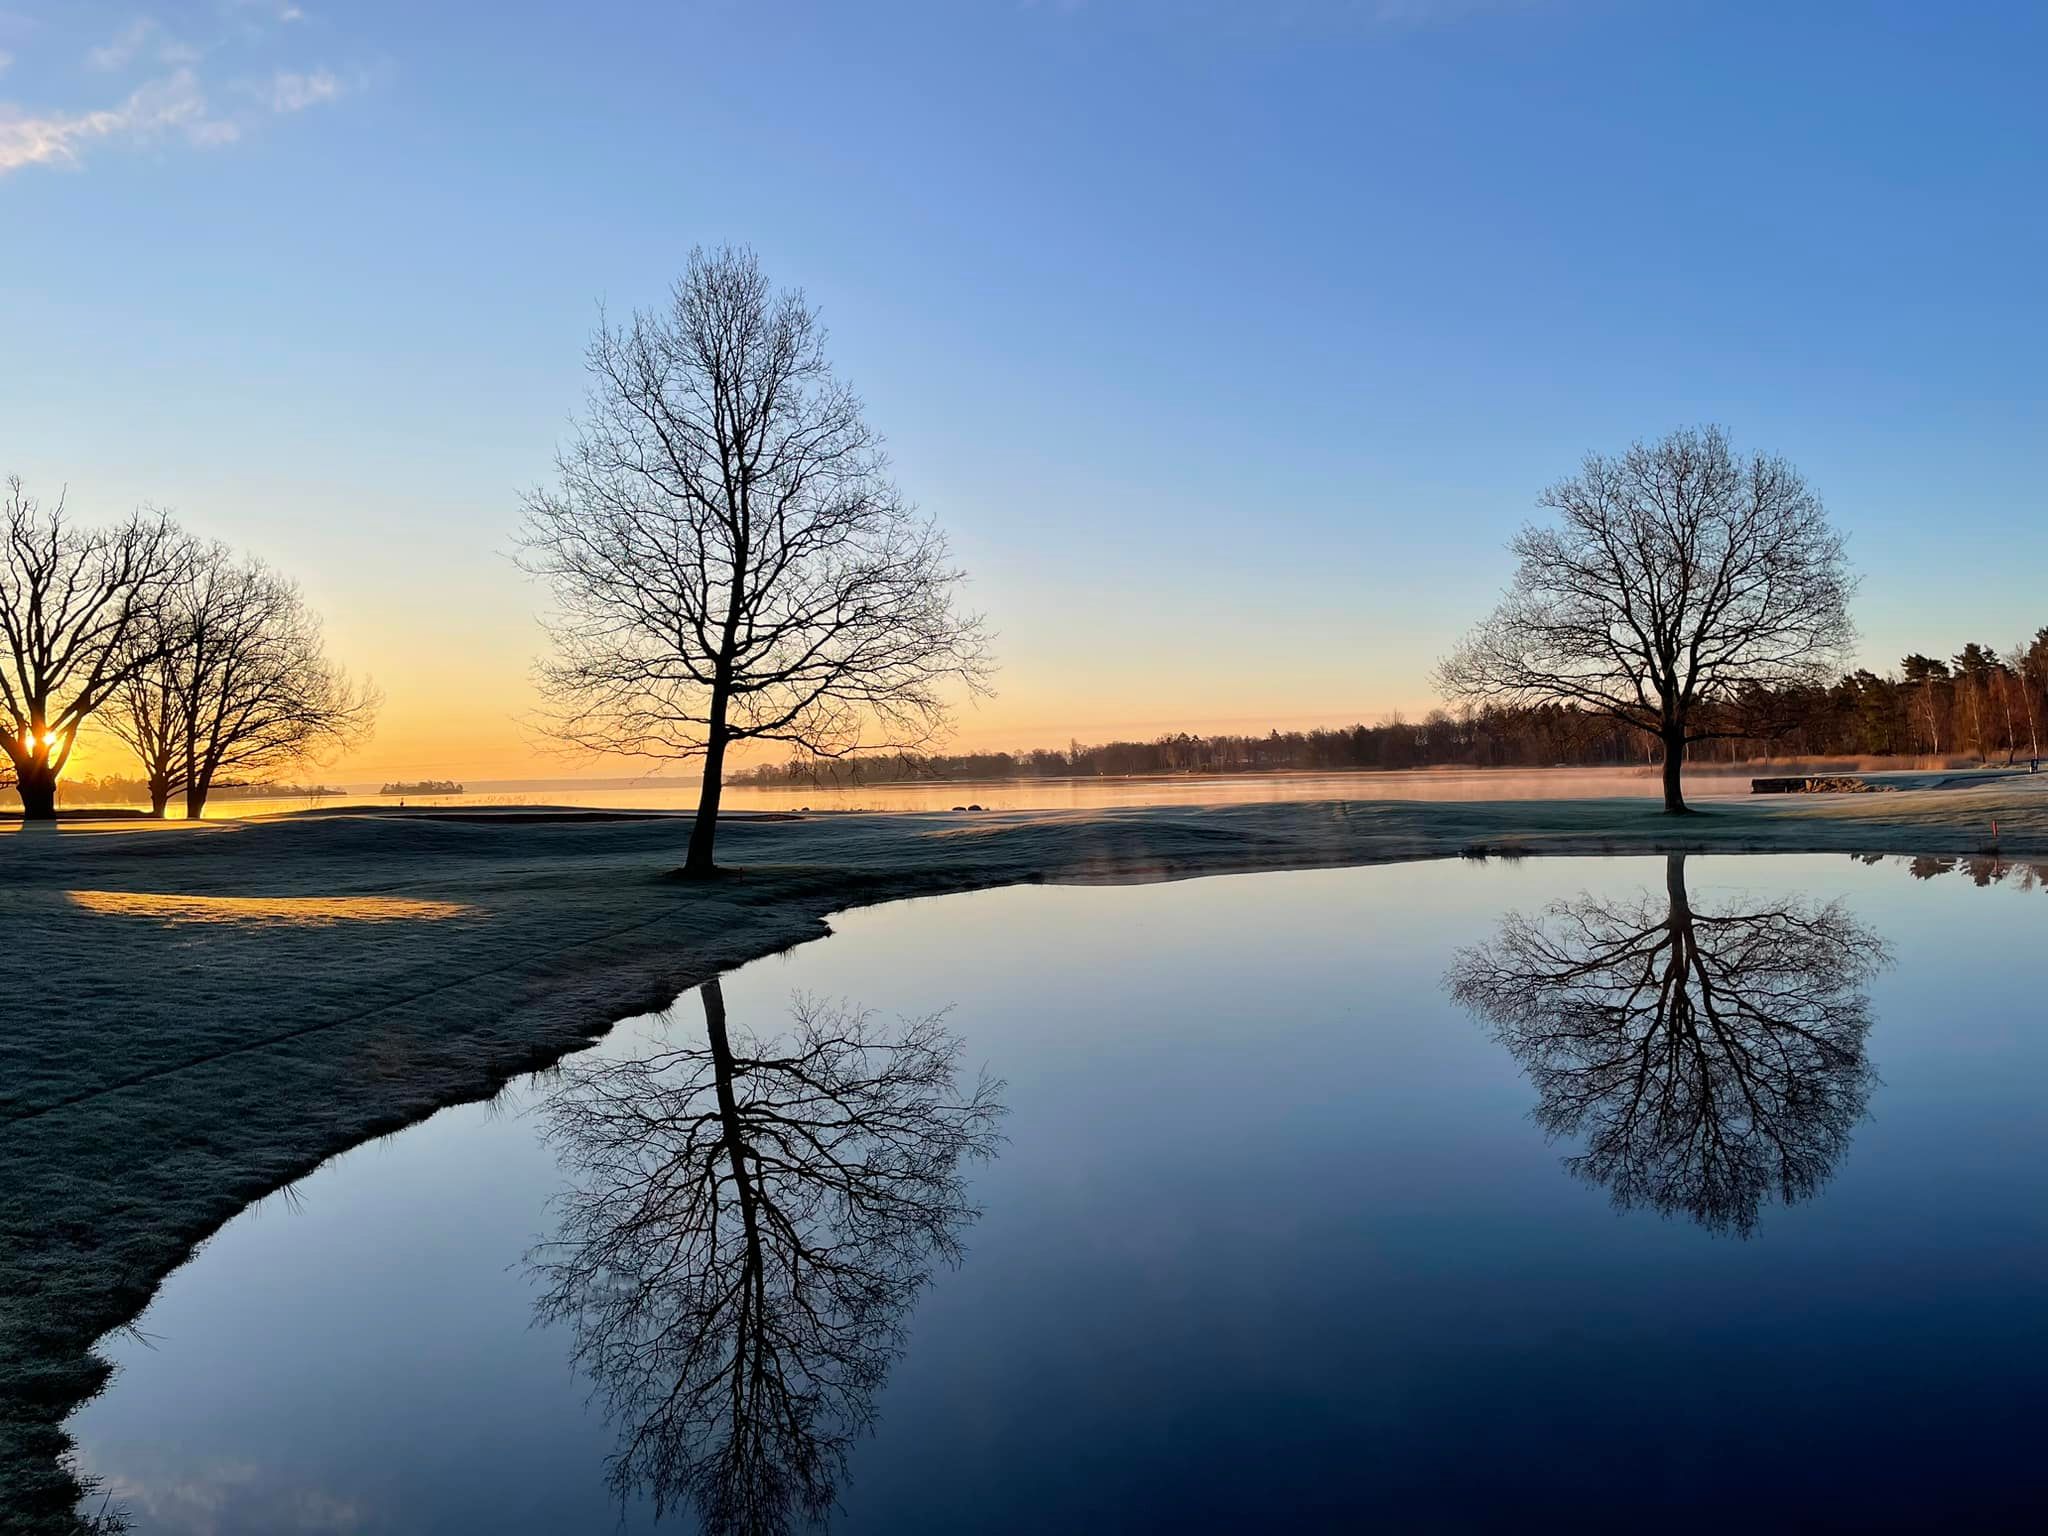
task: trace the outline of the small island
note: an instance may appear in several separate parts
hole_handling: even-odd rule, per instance
[[[381,787],[379,794],[388,796],[419,795],[423,796],[446,795],[458,795],[464,793],[464,787],[461,783],[449,780],[421,780],[423,781],[386,783]]]
[[[333,785],[265,782],[214,785],[212,791],[213,795],[220,798],[262,798],[269,799],[340,798],[346,795],[346,790]]]

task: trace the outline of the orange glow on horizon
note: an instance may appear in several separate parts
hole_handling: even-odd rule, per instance
[[[333,647],[376,681],[386,698],[373,736],[354,751],[319,762],[284,767],[265,776],[275,782],[373,788],[385,782],[448,777],[462,782],[633,779],[695,784],[697,763],[555,752],[531,724],[537,701],[526,673],[531,638],[522,635],[520,651],[396,645],[392,633],[350,636],[343,632]],[[1015,665],[998,676],[996,697],[957,708],[954,732],[934,749],[941,752],[1019,752],[1122,740],[1146,741],[1171,733],[1247,733],[1373,723],[1397,711],[1417,719],[1436,703],[1333,676],[1298,680],[1284,689],[1264,677],[1155,676],[1145,670],[1146,657],[1108,659],[1100,672],[1078,677],[1063,667]],[[100,727],[89,725],[76,742],[65,777],[139,777],[134,754]],[[741,745],[728,760],[734,769],[787,758],[787,747]]]
[[[360,750],[328,761],[283,768],[264,776],[277,782],[358,786],[427,778],[490,781],[640,778],[693,784],[698,778],[696,762],[550,753],[507,714],[484,718],[453,705],[447,710],[428,709],[389,719]],[[1114,740],[1149,741],[1168,734],[1262,734],[1268,730],[1331,728],[1377,722],[1394,709],[1292,710],[1222,714],[1192,708],[1186,716],[1167,715],[1154,707],[1122,714],[1062,714],[1040,707],[1014,717],[991,710],[963,712],[953,732],[930,750],[941,753],[1026,752],[1037,748],[1063,749],[1074,739],[1091,746]],[[80,735],[66,778],[139,777],[142,769],[125,746],[98,730]],[[779,745],[736,747],[727,762],[735,768],[785,760],[791,750]],[[1408,718],[1419,718],[1431,704],[1403,708]]]

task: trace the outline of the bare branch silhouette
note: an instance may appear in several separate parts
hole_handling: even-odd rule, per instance
[[[368,685],[356,685],[326,656],[320,623],[295,585],[255,560],[238,558],[226,545],[186,539],[177,542],[173,574],[154,596],[137,641],[149,660],[128,672],[106,717],[108,729],[131,748],[143,763],[154,814],[163,815],[171,794],[183,793],[187,817],[199,817],[213,784],[223,775],[256,773],[309,760],[367,737],[380,699]]]
[[[905,1315],[938,1263],[961,1258],[960,1230],[979,1214],[967,1199],[962,1164],[995,1153],[1002,1084],[983,1076],[965,1096],[955,1088],[960,1042],[932,1015],[885,1034],[872,1015],[798,997],[793,1031],[773,1040],[729,1028],[718,982],[702,987],[707,1040],[650,1057],[573,1066],[544,1110],[549,1138],[572,1174],[557,1238],[533,1255],[544,1288],[538,1314],[573,1326],[577,1362],[592,1378],[622,1436],[610,1476],[620,1498],[646,1491],[660,1513],[687,1499],[708,1533],[777,1533],[830,1516],[851,1444],[875,1422],[874,1400],[903,1344]]]
[[[162,513],[138,512],[112,529],[81,529],[68,516],[62,498],[48,509],[29,495],[18,477],[9,479],[0,510],[0,742],[28,820],[54,820],[57,788],[81,727],[153,658],[145,639],[146,618],[170,570],[175,533]]]
[[[1874,1078],[1864,1050],[1870,1021],[1864,983],[1888,958],[1882,941],[1836,905],[1791,898],[1760,907],[1695,910],[1685,889],[1685,855],[1670,855],[1664,896],[1609,902],[1586,896],[1554,904],[1535,917],[1510,913],[1491,943],[1460,951],[1446,979],[1453,997],[1492,1027],[1538,1091],[1535,1119],[1550,1136],[1582,1139],[1584,1150],[1566,1161],[1573,1174],[1610,1189],[1617,1207],[1683,1212],[1710,1229],[1748,1235],[1770,1194],[1789,1204],[1810,1197],[1828,1180],[1863,1112]]]
[[[1561,514],[1557,527],[1526,526],[1511,543],[1519,567],[1503,603],[1438,668],[1437,681],[1448,698],[1525,707],[1553,702],[1593,711],[1655,735],[1663,744],[1665,809],[1683,813],[1681,774],[1687,744],[1716,736],[1766,733],[1771,723],[1742,708],[1789,691],[1822,686],[1854,638],[1846,604],[1854,588],[1840,537],[1830,528],[1820,501],[1788,461],[1761,454],[1738,460],[1720,428],[1675,432],[1654,445],[1636,444],[1617,460],[1589,454],[1579,475],[1546,490],[1541,503]],[[1725,721],[1709,725],[1703,717],[1717,709]]]
[[[587,353],[592,386],[578,435],[558,457],[559,485],[527,497],[520,563],[553,590],[552,656],[538,668],[552,734],[574,747],[664,759],[702,758],[704,782],[685,871],[709,875],[726,752],[733,741],[779,741],[816,757],[925,746],[948,725],[947,685],[984,690],[989,667],[983,624],[955,608],[959,581],[942,532],[903,500],[858,400],[826,364],[820,322],[797,291],[774,293],[751,251],[695,251],[667,309],[600,330]]]

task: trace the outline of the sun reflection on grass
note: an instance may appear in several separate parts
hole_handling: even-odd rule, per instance
[[[150,919],[169,924],[206,924],[233,923],[281,926],[329,926],[347,923],[379,923],[405,921],[441,921],[475,915],[478,909],[461,903],[385,896],[234,897],[164,893],[72,890],[65,892],[66,899],[76,907],[95,914]]]

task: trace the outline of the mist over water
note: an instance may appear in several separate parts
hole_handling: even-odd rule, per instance
[[[1122,806],[1269,803],[1287,801],[1382,800],[1457,802],[1615,797],[1655,799],[1661,791],[1656,767],[1620,769],[1424,769],[1382,772],[1320,772],[1026,779],[778,788],[728,785],[721,800],[724,811],[932,812],[974,806],[989,810],[1074,810]],[[480,783],[452,796],[386,796],[360,785],[337,797],[218,797],[205,808],[209,820],[360,806],[473,808],[554,806],[695,812],[698,783],[652,777],[637,785],[593,787],[576,780],[508,785]],[[1687,794],[1694,799],[1748,795],[1751,775],[1769,770],[1748,767],[1724,772],[1701,767],[1688,771]]]

